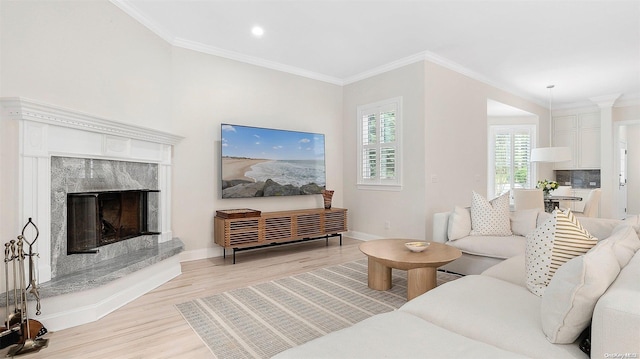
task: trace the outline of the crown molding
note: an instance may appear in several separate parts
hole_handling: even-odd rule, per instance
[[[619,98],[618,99],[613,106],[617,108],[620,107],[636,106],[640,106],[640,93],[635,93],[633,94],[627,94],[623,95]]]
[[[243,54],[206,45],[201,43],[179,38],[175,38],[172,45],[183,48],[204,53],[229,59],[262,67],[296,75],[340,86],[344,85],[344,81],[338,78],[326,75],[296,67]]]
[[[613,107],[616,101],[621,95],[622,94],[610,94],[612,95],[607,95],[595,97],[590,98],[591,101],[597,104],[599,108],[609,108]]]
[[[181,141],[184,137],[156,130],[114,121],[98,117],[84,113],[20,97],[1,97],[0,102],[4,115],[11,119],[22,120],[28,120],[63,127],[130,138],[168,145],[174,145]]]
[[[418,53],[392,62],[369,70],[358,74],[353,76],[348,77],[343,80],[343,85],[347,85],[353,83],[396,69],[418,62],[424,61],[426,59],[424,53]]]
[[[174,35],[164,29],[159,25],[145,16],[140,12],[133,6],[123,0],[110,0],[110,2],[119,8],[127,14],[164,40],[170,44],[172,44],[175,38]]]
[[[519,90],[494,81],[455,62],[428,51],[417,53],[406,57],[345,78],[339,78],[280,63],[219,48],[210,46],[197,42],[179,38],[145,16],[125,0],[109,0],[116,6],[173,46],[179,47],[216,56],[296,75],[340,86],[351,84],[396,69],[421,61],[428,61],[500,90],[504,91],[545,108],[548,104]],[[621,96],[612,107],[624,107],[638,104],[640,100],[640,94],[634,94]],[[558,105],[558,109],[568,109],[595,106],[589,98],[578,102],[562,105]]]

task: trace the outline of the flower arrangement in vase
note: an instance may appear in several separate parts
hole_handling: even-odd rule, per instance
[[[543,190],[544,196],[544,197],[548,197],[550,196],[550,192],[556,189],[558,189],[559,185],[556,181],[551,181],[544,179],[546,180],[541,180],[537,182],[537,186],[536,187]]]

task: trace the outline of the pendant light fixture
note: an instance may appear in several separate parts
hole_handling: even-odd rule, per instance
[[[531,162],[562,162],[571,160],[571,149],[568,147],[552,147],[552,140],[553,135],[552,128],[553,127],[552,120],[552,89],[556,86],[552,85],[546,86],[549,90],[549,147],[534,148],[531,152]]]

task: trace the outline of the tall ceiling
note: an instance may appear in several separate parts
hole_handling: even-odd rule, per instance
[[[620,101],[640,99],[640,0],[614,1],[545,1],[541,0],[521,1],[474,0],[460,1],[433,0],[429,1],[275,1],[111,0],[119,7],[173,45],[187,48],[342,85],[397,67],[423,59],[432,61],[545,106],[549,103],[550,94],[547,85],[553,84],[553,108],[559,108],[593,104],[591,98],[616,94],[621,94]],[[258,24],[265,30],[261,39],[253,36],[250,29]]]

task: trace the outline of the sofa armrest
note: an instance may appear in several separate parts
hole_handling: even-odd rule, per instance
[[[592,322],[591,345],[591,358],[626,358],[633,357],[637,358],[640,353],[640,280],[640,251],[638,251],[627,265],[622,270],[614,282],[598,301],[595,307]]]
[[[440,212],[434,214],[433,219],[433,231],[431,240],[435,242],[444,243],[448,242],[448,225],[449,217],[451,213],[449,212]]]

